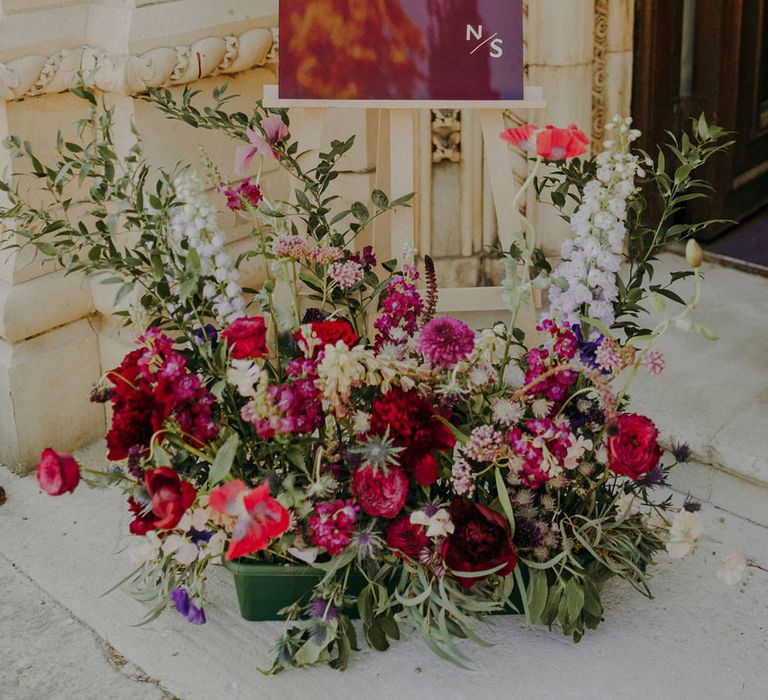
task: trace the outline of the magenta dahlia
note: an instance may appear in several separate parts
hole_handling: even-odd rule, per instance
[[[438,317],[426,324],[421,333],[419,340],[419,350],[430,362],[447,368],[451,368],[469,356],[474,349],[475,333],[468,325],[457,319],[449,317]]]

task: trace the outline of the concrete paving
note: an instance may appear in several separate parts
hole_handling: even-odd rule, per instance
[[[685,441],[696,451],[696,463],[675,472],[671,482],[674,487],[762,524],[768,525],[768,452],[765,445],[768,432],[768,278],[713,264],[706,264],[702,267],[705,277],[702,302],[695,318],[718,334],[720,339],[712,343],[694,334],[672,329],[664,336],[659,345],[667,359],[667,370],[657,378],[641,377],[631,389],[632,409],[653,418],[666,441]],[[666,282],[668,269],[685,269],[684,259],[668,253],[659,262],[656,282]],[[679,284],[686,299],[692,297],[692,285]],[[668,313],[676,313],[680,306],[670,303]]]
[[[74,494],[54,499],[39,493],[33,477],[21,479],[0,468],[0,480],[8,491],[8,502],[0,508],[0,572],[3,594],[0,598],[1,697],[16,700],[140,698],[177,697],[183,700],[238,699],[265,697],[277,699],[358,697],[380,699],[547,698],[730,698],[763,699],[768,681],[768,573],[750,567],[743,585],[730,589],[715,576],[721,559],[737,551],[768,565],[767,529],[711,507],[704,507],[707,538],[689,559],[672,562],[662,555],[654,580],[656,600],[646,600],[621,583],[610,586],[606,599],[606,622],[578,645],[542,629],[527,629],[521,617],[498,618],[484,636],[496,645],[488,650],[465,645],[477,668],[468,672],[439,661],[418,638],[410,636],[383,654],[367,651],[359,654],[345,674],[326,668],[289,672],[268,679],[256,669],[267,666],[280,623],[247,623],[239,617],[231,579],[219,566],[210,574],[209,624],[201,628],[189,625],[171,610],[146,627],[131,626],[141,619],[144,608],[122,592],[100,595],[132,568],[122,552],[128,516],[120,493],[79,490]],[[123,668],[115,668],[114,658],[126,660]]]

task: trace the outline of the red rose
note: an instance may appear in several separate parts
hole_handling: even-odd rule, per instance
[[[53,497],[69,492],[74,492],[80,481],[80,466],[69,453],[56,451],[48,447],[42,453],[36,469],[37,480],[42,490]]]
[[[327,345],[334,345],[341,340],[350,348],[354,347],[360,340],[349,321],[341,318],[337,319],[311,322],[305,325],[311,326],[313,336],[319,340],[314,347],[314,357]],[[298,331],[295,335],[296,340],[300,342],[305,340],[301,331]]]
[[[415,391],[406,392],[399,388],[395,388],[374,400],[372,407],[369,434],[382,436],[388,434],[396,446],[405,448],[399,455],[401,465],[405,470],[413,474],[418,484],[429,485],[438,479],[438,464],[431,451],[452,449],[455,443],[455,437],[452,432],[438,417],[445,415],[436,409],[430,402]]]
[[[516,568],[517,558],[510,533],[509,523],[505,517],[481,504],[457,497],[452,501],[449,511],[455,530],[443,543],[442,556],[449,569],[459,572],[483,571],[502,566],[496,573],[500,576],[507,576]],[[487,575],[480,575],[472,578],[456,577],[461,588],[470,589],[476,582],[484,580]]]
[[[224,330],[221,335],[232,349],[232,357],[239,360],[251,358],[258,358],[263,356],[267,353],[266,338],[266,323],[262,316],[238,318]]]
[[[194,503],[197,493],[195,487],[190,483],[181,480],[178,474],[172,469],[168,467],[161,467],[154,470],[147,470],[144,475],[146,488],[150,498],[150,508],[149,512],[133,499],[129,499],[129,504],[135,516],[134,520],[130,525],[130,532],[135,535],[143,535],[152,530],[167,530],[176,527],[187,509]]]
[[[410,521],[410,516],[404,516],[390,524],[386,532],[386,540],[387,546],[391,549],[396,550],[412,558],[417,558],[420,552],[429,547],[430,540],[427,536],[424,526],[412,524]]]
[[[659,463],[662,451],[658,444],[658,431],[652,421],[646,417],[635,414],[620,414],[615,427],[615,433],[608,438],[607,445],[609,457],[609,469],[615,473],[636,479],[654,469]]]
[[[404,472],[398,467],[389,467],[386,472],[382,469],[375,469],[371,466],[366,466],[356,470],[352,476],[353,481],[352,488],[353,494],[364,511],[369,515],[376,517],[394,518],[402,509],[406,501],[408,488],[408,479]]]
[[[584,133],[573,124],[563,129],[548,125],[538,133],[536,146],[537,154],[543,158],[557,161],[576,157],[586,153],[589,140]]]

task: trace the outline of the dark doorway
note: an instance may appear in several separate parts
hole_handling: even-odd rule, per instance
[[[702,112],[713,122],[735,133],[736,144],[728,152],[717,157],[707,175],[715,187],[712,200],[692,205],[688,214],[693,219],[715,218],[743,221],[768,205],[768,0],[638,0],[636,4],[635,53],[635,74],[633,88],[633,108],[638,126],[645,134],[645,147],[652,148],[664,141],[666,129],[678,130]],[[707,231],[702,237],[710,240],[733,226],[722,224]],[[761,245],[768,247],[768,230]]]

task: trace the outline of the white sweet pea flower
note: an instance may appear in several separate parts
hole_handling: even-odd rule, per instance
[[[146,536],[132,538],[132,541],[128,548],[128,555],[129,559],[136,567],[157,559],[160,552],[160,544],[158,536],[154,531],[149,531]]]
[[[748,563],[746,557],[741,554],[733,554],[722,561],[721,565],[717,573],[717,577],[727,585],[732,586],[738,585],[742,580],[746,571]]]
[[[564,464],[564,468],[568,470],[577,468],[581,459],[585,452],[591,450],[593,447],[593,442],[580,436],[576,440],[576,442],[569,447]]]
[[[683,558],[695,548],[696,543],[703,533],[703,525],[700,511],[692,512],[681,510],[674,515],[669,531],[669,540],[666,546],[667,551],[670,557],[674,559]]]
[[[437,537],[446,536],[454,532],[455,528],[446,509],[440,509],[431,516],[427,515],[424,511],[416,511],[411,514],[410,521],[412,524],[425,526],[428,529],[426,533],[428,537]]]
[[[171,534],[163,541],[162,550],[166,556],[173,555],[175,560],[179,563],[185,565],[191,564],[197,560],[199,553],[197,546],[186,538],[177,534]]]
[[[245,359],[241,360],[233,360],[227,371],[227,381],[235,387],[240,395],[247,398],[254,398],[257,394],[255,387],[260,381],[262,372],[262,368],[250,359]]]

